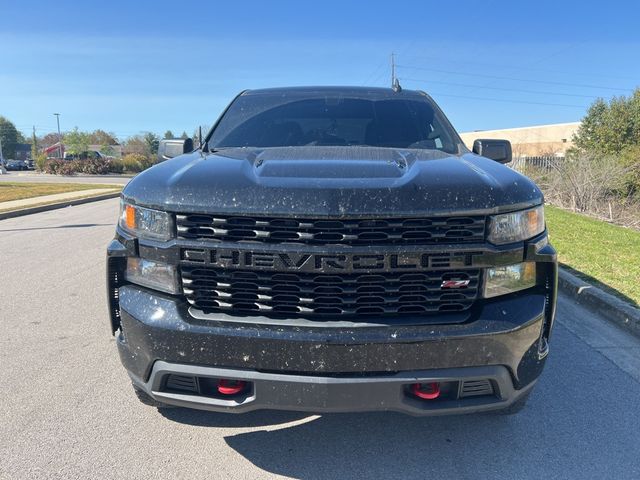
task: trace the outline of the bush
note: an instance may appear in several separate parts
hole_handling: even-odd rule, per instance
[[[70,176],[74,175],[79,172],[78,171],[78,165],[75,164],[75,162],[63,161],[63,163],[58,173],[60,175]]]
[[[101,175],[109,173],[109,161],[105,159],[96,158],[98,159],[92,159],[78,160],[70,162],[73,166],[76,172],[87,174],[96,175]]]
[[[155,163],[155,162],[145,155],[132,153],[125,156],[121,159],[122,164],[124,171],[133,172],[140,172],[150,167]]]
[[[62,167],[67,163],[63,160],[57,159],[52,159],[50,160],[45,160],[43,171],[50,174],[61,174]]]
[[[553,165],[555,174],[549,177],[548,191],[550,199],[560,205],[568,207],[581,212],[591,212],[596,211],[606,202],[615,197],[620,187],[620,181],[624,176],[626,171],[615,158],[609,155],[583,152],[573,152],[566,156],[564,160]]]
[[[103,175],[109,173],[140,172],[152,166],[155,162],[145,155],[137,154],[129,154],[121,159],[116,159],[108,160],[104,159],[64,160],[54,159],[48,160],[44,159],[41,170],[47,173],[61,175],[73,175],[77,173],[96,175]]]
[[[44,171],[48,173],[60,175],[74,175],[78,173],[89,174],[103,174],[108,173],[108,163],[104,160],[74,160],[72,161],[55,159],[46,161]]]
[[[124,172],[124,165],[121,159],[113,159],[109,162],[108,167],[109,173],[113,173],[120,174]]]
[[[635,145],[624,150],[620,153],[619,162],[625,172],[620,182],[620,195],[627,197],[640,197],[640,145]]]
[[[35,159],[34,159],[36,167],[38,171],[44,172],[47,160],[46,155],[43,153],[36,155]]]

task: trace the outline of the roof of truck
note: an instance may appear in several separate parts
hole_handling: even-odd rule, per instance
[[[391,88],[375,87],[349,86],[295,86],[293,87],[283,87],[245,90],[241,95],[255,95],[268,94],[272,95],[289,94],[309,95],[328,94],[336,95],[337,94],[379,98],[388,98],[400,96],[427,96],[424,92],[417,90],[406,90],[396,91]]]

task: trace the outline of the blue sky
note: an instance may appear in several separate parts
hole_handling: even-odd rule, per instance
[[[580,120],[593,98],[627,94],[640,84],[640,1],[583,2],[564,1],[506,2],[363,1],[329,0],[204,2],[132,1],[43,2],[0,0],[0,112],[27,134],[35,124],[39,135],[55,129],[54,112],[61,112],[61,128],[102,129],[114,132],[121,138],[144,131],[193,131],[197,124],[210,125],[233,96],[243,89],[275,86],[325,84],[389,86],[389,53],[397,53],[398,75],[404,88],[421,88],[433,96],[459,131],[513,127]]]

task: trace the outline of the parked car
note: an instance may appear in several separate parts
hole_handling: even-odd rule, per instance
[[[246,412],[260,408],[316,412],[393,411],[422,415],[495,411],[512,414],[522,409],[546,363],[556,306],[557,260],[545,227],[542,193],[531,180],[502,164],[511,161],[511,145],[505,140],[476,140],[471,153],[433,100],[425,92],[377,88],[306,87],[245,91],[235,98],[197,151],[187,139],[181,148],[160,146],[164,161],[134,177],[123,190],[115,238],[108,247],[108,292],[111,326],[121,358],[141,402],[157,406],[173,405],[222,412]]]
[[[64,160],[77,160],[98,159],[102,159],[113,158],[111,157],[107,157],[102,154],[98,151],[93,150],[91,151],[86,151],[79,154],[72,154],[67,152],[64,156]]]
[[[12,171],[19,171],[28,170],[29,168],[27,162],[22,160],[8,160],[6,165],[6,169]]]

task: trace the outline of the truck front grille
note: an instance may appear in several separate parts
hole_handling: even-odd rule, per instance
[[[420,244],[427,245],[449,243],[464,243],[483,242],[485,237],[485,216],[374,219],[297,219],[291,218],[232,216],[200,214],[178,214],[176,218],[178,238],[218,241],[277,243],[364,245]]]
[[[476,269],[468,269],[411,273],[398,272],[367,274],[355,273],[338,275],[311,273],[286,273],[221,269],[213,267],[195,266],[181,266],[184,294],[191,305],[206,312],[217,312],[267,315],[290,315],[306,317],[333,317],[391,315],[411,315],[444,312],[457,312],[467,310],[477,297],[480,271]],[[466,288],[452,289],[441,289],[445,280],[470,280]]]

